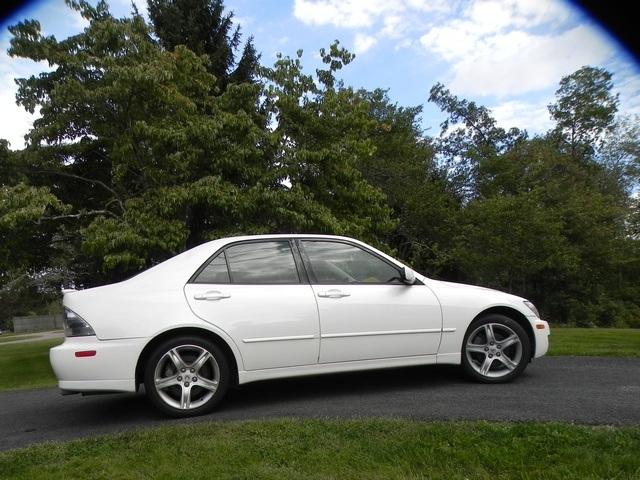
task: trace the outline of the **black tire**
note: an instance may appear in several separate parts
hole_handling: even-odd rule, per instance
[[[463,368],[467,374],[476,381],[484,383],[503,383],[511,381],[523,373],[531,358],[532,345],[529,337],[521,325],[509,317],[499,314],[487,314],[475,320],[469,327],[464,338],[461,355]],[[513,336],[508,332],[516,334],[519,342],[509,345],[507,339]],[[494,344],[486,332],[487,326],[491,326],[491,331],[494,331]],[[486,374],[481,373],[486,361],[489,365],[489,369]],[[472,345],[469,345],[469,339],[473,334]],[[497,345],[506,345],[503,352],[502,347]],[[517,362],[512,361],[517,358]]]
[[[146,362],[144,372],[144,382],[146,394],[153,405],[162,412],[173,417],[188,417],[201,415],[210,412],[218,405],[225,395],[229,387],[230,379],[230,369],[229,362],[222,350],[214,343],[207,339],[197,336],[188,335],[173,338],[159,344],[149,356]],[[189,367],[206,350],[210,355],[198,371],[192,372]],[[176,383],[160,389],[156,387],[156,375],[159,371],[161,378]],[[188,408],[181,408],[181,403],[186,396],[183,391],[188,391],[189,402],[184,405],[189,405],[193,396],[193,404]],[[170,352],[178,352],[179,359],[183,361],[182,366],[185,371],[178,367]],[[217,387],[213,388],[217,380]]]

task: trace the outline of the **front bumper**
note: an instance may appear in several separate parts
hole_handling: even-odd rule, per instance
[[[549,345],[549,340],[550,330],[548,322],[545,321],[538,318],[535,318],[532,322],[534,332],[536,349],[535,347],[534,358],[541,357],[547,353]]]
[[[50,350],[50,363],[57,378],[59,388],[67,393],[72,392],[89,392],[106,391],[135,392],[136,388],[135,372],[138,359],[146,342],[144,338],[100,341],[94,335],[86,337],[67,337],[62,345],[54,347]],[[93,356],[75,356],[79,352],[94,352]]]

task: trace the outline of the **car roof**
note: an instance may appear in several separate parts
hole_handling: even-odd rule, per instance
[[[221,237],[207,243],[220,242],[229,243],[239,241],[258,239],[287,238],[316,238],[337,239],[353,241],[360,243],[363,243],[356,239],[350,237],[333,235],[309,233],[307,234],[268,234],[246,235],[227,237]]]

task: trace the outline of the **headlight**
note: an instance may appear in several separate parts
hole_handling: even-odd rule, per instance
[[[536,317],[540,318],[539,312],[538,311],[534,304],[529,301],[524,301],[524,304],[534,313]]]
[[[84,336],[91,336],[95,335],[93,328],[81,317],[71,310],[65,307],[64,309],[63,316],[65,336],[69,337]]]

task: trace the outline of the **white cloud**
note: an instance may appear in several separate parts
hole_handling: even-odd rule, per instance
[[[621,65],[616,68],[617,73],[613,76],[614,88],[614,92],[619,94],[619,110],[622,115],[640,115],[640,73],[636,64],[630,62],[625,65]]]
[[[419,39],[422,45],[447,61],[453,61],[461,59],[472,53],[480,36],[470,31],[463,22],[457,21],[452,21],[447,25],[433,28]]]
[[[369,35],[358,33],[354,39],[354,52],[357,54],[362,54],[369,50],[373,46],[374,46],[377,41],[375,37]]]
[[[393,14],[388,16],[384,18],[383,25],[384,25],[380,33],[383,35],[393,38],[397,38],[401,36],[406,29],[406,25],[405,20],[402,16],[397,14]]]
[[[255,19],[253,17],[247,16],[234,16],[233,20],[235,24],[241,27],[241,29],[245,30],[249,28],[255,23]]]
[[[130,8],[133,2],[135,5],[139,12],[141,14],[145,17],[147,17],[147,11],[148,5],[146,0],[115,0],[115,2],[125,7]]]
[[[449,11],[452,2],[449,0],[407,0],[406,3],[408,7],[418,10],[426,12],[438,12]]]
[[[72,18],[74,28],[78,30],[84,30],[85,28],[89,26],[89,21],[83,17],[82,16],[79,11],[72,10],[71,13],[71,20]]]
[[[562,76],[566,75],[585,65],[602,63],[613,53],[611,47],[600,41],[589,27],[579,26],[558,35],[536,35],[518,31],[488,37],[475,44],[476,50],[455,60],[452,70],[453,74],[451,88],[462,93],[504,96],[542,90],[556,84]]]
[[[509,100],[490,108],[493,116],[496,120],[499,126],[505,129],[515,127],[526,130],[532,133],[542,133],[547,131],[552,127],[553,123],[550,117],[547,107],[547,102],[530,102],[515,100]]]
[[[410,23],[416,20],[415,16],[411,17],[411,12],[440,12],[449,11],[451,3],[445,0],[294,0],[294,16],[305,24],[312,25],[329,25],[342,28],[368,28],[386,20],[390,17],[402,15],[403,22]]]
[[[427,25],[427,18],[432,21],[452,9],[452,5],[464,0],[348,0],[294,0],[293,14],[299,20],[308,25],[317,26],[330,26],[347,29],[358,30],[354,40],[356,53],[364,53],[380,40],[384,38],[392,39],[396,42],[395,50],[410,47],[414,42],[411,37],[416,38],[417,32],[424,31]]]
[[[0,91],[0,137],[9,141],[11,149],[16,150],[25,147],[24,136],[31,128],[34,120],[39,117],[39,113],[30,114],[22,107],[16,104],[15,96],[17,91],[17,87],[14,78],[27,78],[31,76],[50,69],[46,61],[35,62],[23,59],[10,57],[6,52],[9,46],[9,41],[6,37],[0,44],[0,84],[4,86]]]
[[[569,11],[564,3],[550,0],[476,0],[469,3],[460,15],[434,26],[420,38],[420,43],[429,51],[450,64],[450,78],[446,81],[454,90],[465,94],[494,95],[501,96],[525,93],[544,89],[556,84],[559,78],[587,64],[599,64],[610,58],[616,48],[594,28],[586,25],[568,26]]]
[[[325,25],[329,24],[334,26],[350,28],[367,27],[371,26],[377,18],[392,11],[396,8],[393,2],[382,0],[295,0],[294,5],[294,16],[306,24],[315,25]]]
[[[16,150],[21,149],[25,146],[24,135],[31,129],[34,120],[38,115],[31,115],[23,108],[16,105],[15,100],[15,88],[5,88],[0,91],[0,111],[3,113],[0,116],[0,137],[9,141],[11,149]],[[13,78],[8,78],[0,77],[6,86],[8,81],[13,83]]]
[[[486,33],[496,32],[506,28],[531,28],[543,24],[547,26],[560,24],[569,17],[570,11],[562,1],[554,0],[476,0],[469,3],[467,9],[463,12],[462,16],[467,18],[471,28],[477,32]]]

